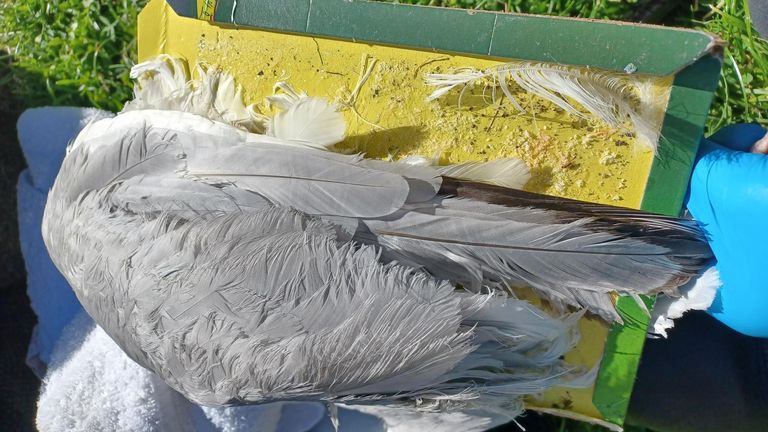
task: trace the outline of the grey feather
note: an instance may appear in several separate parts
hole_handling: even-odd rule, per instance
[[[477,211],[478,203],[459,199],[439,198],[427,203],[408,205],[398,213],[384,219],[364,220],[369,231],[363,231],[358,235],[360,240],[379,244],[392,259],[423,266],[432,273],[477,289],[488,281],[505,282],[532,287],[548,298],[558,303],[585,307],[609,320],[619,320],[609,293],[650,294],[677,286],[684,280],[694,275],[710,256],[705,243],[693,235],[688,239],[667,240],[651,232],[632,234],[615,230],[617,226],[601,225],[592,218],[565,218],[557,211],[520,206],[490,209],[482,213]],[[680,230],[690,230],[690,225],[680,221]]]
[[[248,135],[189,114],[134,111],[88,129],[75,141],[51,192],[44,217],[43,236],[55,263],[69,281],[87,311],[133,360],[159,374],[167,383],[193,401],[213,406],[291,399],[312,399],[353,402],[422,398],[445,406],[466,403],[479,396],[488,401],[516,401],[569,379],[578,372],[559,359],[579,339],[573,319],[552,318],[524,302],[498,294],[459,293],[447,280],[401,264],[381,262],[378,249],[339,239],[336,225],[291,208],[268,191],[264,199],[248,190],[264,188],[256,182],[240,184],[230,173],[252,173],[266,163],[287,178],[298,171],[273,161],[303,162],[297,158],[269,160],[282,142]],[[329,168],[363,174],[374,192],[391,195],[380,208],[405,203],[408,182],[398,174],[360,166],[359,158],[301,150],[286,143],[282,149],[289,155],[306,154],[307,182],[321,180]],[[356,206],[342,201],[373,193],[368,190],[337,196],[334,221]],[[150,161],[157,153],[172,156],[156,167]]]
[[[358,164],[359,159],[352,157],[310,149],[300,149],[271,144],[247,143],[249,144],[199,147],[190,152],[188,159],[188,174],[210,183],[226,183],[261,194],[275,204],[296,208],[310,214],[358,217],[370,217],[383,216],[394,212],[404,204],[409,194],[408,184],[402,176],[366,168]]]
[[[153,176],[139,175],[118,183],[109,198],[109,204],[125,211],[140,214],[171,212],[186,218],[190,218],[202,213],[215,212],[230,212],[238,210],[261,209],[270,207],[269,201],[260,195],[232,187],[218,187],[187,179],[165,176]]]
[[[369,168],[401,175],[408,182],[409,192],[406,202],[419,202],[426,201],[436,196],[441,186],[442,179],[437,169],[429,166],[417,166],[400,163],[394,163],[378,160],[369,160],[360,161],[362,165]]]
[[[553,318],[522,301],[505,297],[495,286],[508,278],[533,285],[557,301],[587,306],[612,319],[608,290],[642,292],[687,274],[697,263],[680,268],[670,264],[679,251],[640,237],[622,238],[621,228],[655,217],[633,213],[623,226],[619,210],[604,211],[603,219],[583,216],[597,212],[592,206],[560,203],[561,209],[542,197],[538,207],[501,205],[445,196],[451,184],[427,167],[403,168],[312,149],[279,138],[253,134],[188,113],[138,110],[92,124],[73,143],[49,197],[43,221],[43,236],[51,256],[88,312],[133,360],[150,369],[191,400],[212,406],[294,399],[354,402],[426,399],[446,408],[479,398],[483,403],[520,402],[521,398],[570,380],[578,371],[559,360],[577,341],[576,313]],[[696,229],[663,217],[659,223],[676,235],[669,245],[695,235]],[[484,291],[480,294],[454,288],[451,279]],[[619,229],[599,231],[596,224],[618,223]],[[702,249],[686,245],[693,256]],[[655,272],[642,279],[640,271]]]

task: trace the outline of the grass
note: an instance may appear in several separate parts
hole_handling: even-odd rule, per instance
[[[728,44],[724,56],[723,72],[707,125],[709,131],[715,131],[721,127],[736,122],[756,122],[768,128],[768,43],[752,28],[750,15],[746,7],[747,0],[724,0],[715,4],[711,3],[693,11],[694,16],[692,21],[696,26],[720,35]]]
[[[0,95],[0,113],[15,112],[24,108],[42,105],[92,106],[117,112],[132,93],[128,72],[136,55],[136,15],[147,0],[26,0],[22,2],[0,0]],[[768,43],[759,37],[752,28],[746,6],[748,0],[703,0],[694,2],[670,0],[401,0],[402,3],[605,19],[640,20],[700,28],[720,35],[729,45],[725,52],[723,74],[707,124],[710,133],[725,125],[740,122],[757,122],[768,127]],[[557,419],[532,417],[528,430],[552,430],[578,432],[600,431],[602,428]],[[20,156],[15,154],[13,160],[20,160]]]
[[[114,111],[121,109],[123,102],[132,96],[132,87],[128,73],[136,54],[136,16],[145,0],[26,0],[22,2],[3,0],[4,5],[0,11],[0,48],[6,48],[1,63],[0,92],[16,96],[26,107],[44,105],[68,105],[93,106]]]
[[[30,0],[23,2],[0,0],[4,5],[0,12],[0,50],[0,91],[22,101],[25,107],[43,105],[75,105],[92,106],[117,111],[132,93],[128,72],[136,53],[135,23],[136,15],[146,0]],[[752,28],[746,6],[747,0],[702,0],[693,3],[676,0],[402,0],[400,3],[519,12],[604,19],[643,20],[699,28],[721,35],[728,44],[721,81],[707,126],[709,134],[725,125],[738,122],[757,122],[768,127],[768,45]]]

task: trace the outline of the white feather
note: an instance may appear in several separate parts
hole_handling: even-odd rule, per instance
[[[509,406],[503,416],[474,410],[467,412],[454,411],[442,412],[419,410],[403,406],[369,405],[344,405],[344,407],[381,418],[385,425],[387,432],[453,432],[457,431],[470,432],[483,432],[508,422],[522,412],[522,405],[517,410]]]
[[[339,113],[335,104],[331,104],[322,98],[302,97],[295,101],[285,110],[275,115],[269,123],[266,134],[287,140],[305,143],[311,147],[326,148],[338,143],[344,139],[346,131],[346,124],[341,113]]]
[[[501,159],[484,162],[468,162],[459,164],[434,167],[441,175],[451,177],[491,184],[504,187],[516,189],[521,189],[527,183],[530,178],[530,171],[527,165],[522,160],[515,158],[510,158],[506,159]]]
[[[483,79],[492,79],[494,87],[498,85],[506,97],[514,104],[517,109],[523,111],[508,85],[507,79],[511,79],[523,90],[543,98],[555,104],[570,114],[581,117],[586,116],[572,101],[613,128],[623,128],[626,121],[631,122],[642,146],[655,150],[659,137],[659,126],[651,123],[647,116],[658,103],[648,91],[641,91],[640,79],[630,75],[589,70],[550,64],[524,62],[526,63],[510,63],[479,71],[472,69],[460,69],[454,73],[426,75],[426,83],[437,88],[427,99],[434,100],[443,96],[455,88],[460,86],[463,90]]]
[[[412,155],[403,158],[396,161],[396,163],[408,165],[413,166],[421,166],[426,167],[430,166],[437,165],[437,161],[428,158],[424,156],[418,155]]]
[[[198,79],[192,79],[187,63],[181,59],[166,55],[160,56],[134,66],[131,70],[130,77],[135,80],[134,91],[134,99],[125,104],[123,112],[151,109],[181,111],[199,115],[253,132],[261,132],[265,129],[266,118],[255,111],[253,106],[245,106],[242,99],[241,90],[235,83],[231,75],[225,73],[214,67],[207,68],[197,63],[195,68],[198,74]]]
[[[680,288],[681,297],[658,296],[653,311],[651,321],[651,328],[655,334],[667,337],[667,331],[674,327],[674,320],[682,317],[685,312],[692,310],[706,310],[711,306],[719,289],[722,285],[717,268],[713,266],[703,272],[701,276],[691,281],[686,285]]]

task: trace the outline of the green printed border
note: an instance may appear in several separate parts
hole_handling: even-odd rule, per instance
[[[525,60],[540,61],[621,71],[630,69],[639,73],[664,76],[675,73],[695,61],[714,46],[722,44],[716,36],[693,30],[592,20],[515,14],[374,2],[362,0],[218,0],[213,21],[280,31],[440,51]]]
[[[675,76],[662,127],[658,153],[653,163],[641,206],[643,210],[670,215],[678,215],[681,209],[700,140],[703,136],[704,126],[719,78],[722,60],[717,54],[704,56]]]
[[[692,30],[591,20],[462,10],[354,0],[217,0],[213,22],[285,32],[427,50],[495,58],[538,61],[664,76],[676,74],[663,124],[658,154],[653,163],[642,203],[642,209],[672,215],[679,213],[707,114],[719,76],[721,61],[717,54],[723,44],[716,36]],[[621,297],[616,305],[625,322],[624,326],[614,325],[608,336],[592,402],[607,421],[621,425],[625,417],[649,321],[647,314],[631,298]],[[196,17],[188,5],[196,0],[167,0],[180,15]],[[646,305],[651,309],[654,299],[645,298]]]

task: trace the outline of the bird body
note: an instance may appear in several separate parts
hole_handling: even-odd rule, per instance
[[[470,384],[458,378],[480,382],[500,378],[499,394],[523,394],[505,367],[555,363],[576,341],[573,316],[562,322],[542,314],[524,302],[493,294],[456,294],[453,285],[417,269],[379,261],[380,251],[371,246],[339,241],[337,225],[295,209],[273,204],[281,195],[263,196],[248,190],[250,183],[216,173],[222,164],[238,160],[255,167],[247,156],[231,159],[228,152],[244,146],[269,160],[277,140],[267,137],[259,144],[253,135],[191,114],[165,111],[136,111],[90,125],[71,147],[49,197],[43,224],[44,238],[54,260],[89,313],[133,360],[159,374],[174,388],[195,402],[211,406],[307,398],[338,400],[355,397],[377,399],[394,395],[429,395],[438,399],[462,394]],[[362,169],[366,178],[376,178],[401,188],[392,197],[359,209],[367,215],[381,215],[406,202],[407,182],[394,174]],[[343,161],[353,166],[362,159],[301,148],[305,162],[315,156],[322,175],[330,162]],[[284,174],[272,173],[266,166],[261,175],[291,182],[297,165],[282,164]],[[510,359],[478,353],[504,339]],[[540,391],[564,371],[550,368],[537,376]],[[538,322],[530,341],[517,341],[526,332],[515,328],[516,322]],[[482,325],[478,314],[500,314],[495,310],[515,312]],[[359,208],[352,205],[338,212],[347,217]],[[328,204],[318,200],[311,208],[322,211]],[[345,174],[329,172],[335,178]]]
[[[522,397],[572,380],[575,370],[560,359],[579,340],[575,325],[582,311],[551,317],[526,302],[507,296],[506,282],[530,285],[556,305],[583,307],[610,320],[618,319],[611,300],[611,293],[646,294],[673,287],[695,274],[710,254],[694,222],[611,207],[575,202],[441,176],[434,167],[368,160],[323,150],[344,136],[336,117],[316,101],[294,101],[264,135],[190,113],[141,107],[89,125],[72,144],[49,196],[43,223],[43,235],[51,256],[89,313],[133,360],[161,376],[167,383],[193,401],[207,405],[227,405],[297,399],[364,402],[411,399],[446,406],[479,398],[514,405],[511,413],[520,412]],[[311,119],[332,124],[329,129],[313,123]]]

